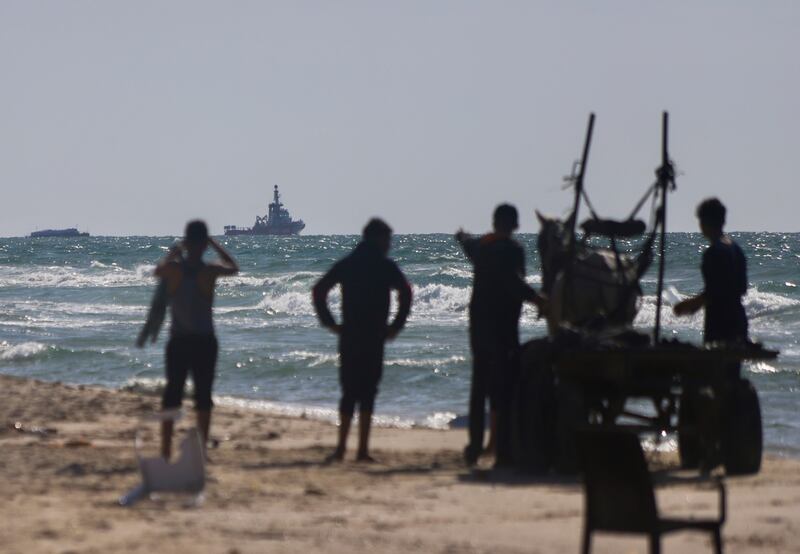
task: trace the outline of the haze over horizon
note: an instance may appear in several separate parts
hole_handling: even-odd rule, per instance
[[[592,2],[279,2],[30,2],[7,0],[0,3],[0,64],[5,84],[0,90],[0,180],[3,192],[0,236],[23,236],[37,229],[76,226],[97,235],[177,235],[190,217],[206,218],[215,234],[226,224],[251,225],[256,214],[264,215],[274,184],[279,184],[288,209],[307,224],[304,234],[356,234],[371,215],[383,216],[398,233],[486,231],[494,205],[507,200],[519,207],[523,233],[538,230],[533,210],[563,214],[571,199],[560,182],[580,153],[588,113],[598,114],[585,186],[602,215],[624,217],[651,183],[660,160],[661,110],[670,111],[670,152],[679,170],[678,190],[670,196],[669,230],[696,231],[694,207],[703,197],[718,195],[729,208],[729,230],[798,232],[794,158],[800,143],[794,127],[800,119],[799,4],[789,1],[758,3],[712,1],[659,4],[630,1]]]

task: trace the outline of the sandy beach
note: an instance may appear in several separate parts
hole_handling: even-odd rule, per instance
[[[158,406],[158,397],[134,393],[0,376],[0,520],[0,551],[10,553],[143,552],[247,553],[370,552],[503,553],[578,552],[582,522],[582,493],[579,481],[566,479],[536,479],[514,475],[496,475],[484,469],[468,472],[459,461],[464,431],[376,429],[373,447],[378,463],[366,466],[349,461],[334,466],[322,464],[333,445],[335,429],[331,424],[299,418],[277,417],[256,411],[218,407],[212,431],[220,446],[210,452],[209,480],[201,506],[187,507],[183,497],[146,498],[131,508],[119,507],[118,497],[139,482],[131,441],[139,428],[154,445],[156,426],[140,420]],[[768,457],[759,476],[728,479],[729,516],[723,532],[727,553],[800,552],[800,461]],[[658,499],[663,514],[714,514],[717,497],[707,490],[683,486],[663,488]],[[664,539],[664,552],[711,552],[706,536],[682,532]],[[646,552],[645,539],[597,535],[594,552]]]

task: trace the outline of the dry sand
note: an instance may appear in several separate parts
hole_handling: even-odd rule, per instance
[[[365,466],[350,461],[329,467],[321,463],[333,445],[335,428],[329,424],[297,418],[285,418],[242,409],[218,408],[211,434],[221,439],[219,448],[211,451],[210,480],[200,507],[187,508],[182,497],[143,500],[130,509],[117,506],[118,497],[139,482],[131,441],[138,428],[152,435],[148,444],[154,444],[156,425],[140,423],[140,417],[153,411],[159,399],[139,394],[0,376],[0,553],[75,552],[208,553],[411,552],[452,553],[500,553],[579,552],[583,496],[578,481],[498,476],[485,471],[468,472],[460,463],[460,450],[465,440],[465,431],[375,429],[373,449],[379,463]],[[800,461],[768,458],[759,476],[728,479],[729,517],[723,533],[727,553],[800,552]],[[714,514],[716,494],[683,486],[662,489],[658,501],[663,514]],[[712,552],[708,538],[698,533],[680,533],[664,539],[664,552]],[[594,552],[647,552],[645,539],[596,535]]]

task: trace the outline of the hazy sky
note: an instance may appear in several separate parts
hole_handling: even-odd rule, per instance
[[[179,234],[187,218],[204,217],[218,234],[225,224],[251,225],[255,214],[265,214],[273,183],[280,185],[291,213],[307,222],[306,234],[359,232],[368,216],[383,215],[398,232],[450,232],[461,226],[477,231],[487,230],[492,208],[506,200],[520,207],[523,231],[535,231],[534,208],[559,215],[570,203],[560,181],[580,152],[588,112],[596,111],[597,120],[586,184],[596,206],[606,215],[625,215],[652,180],[660,158],[660,111],[671,111],[671,154],[683,174],[671,199],[670,230],[695,230],[694,205],[707,195],[718,194],[728,206],[730,229],[800,231],[796,210],[800,195],[796,161],[800,143],[800,1],[591,1],[579,2],[361,1],[62,1],[0,0],[0,236],[23,235],[37,228],[77,226],[94,234]]]

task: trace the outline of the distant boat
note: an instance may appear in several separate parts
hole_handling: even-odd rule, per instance
[[[228,225],[224,227],[224,234],[228,236],[245,235],[297,235],[305,227],[305,223],[301,220],[293,220],[288,212],[280,201],[280,194],[278,189],[278,185],[274,185],[274,191],[273,202],[269,204],[267,216],[256,216],[256,220],[253,226],[240,228],[234,225]]]
[[[65,237],[69,238],[76,237],[86,237],[90,236],[88,232],[79,232],[77,228],[69,228],[65,229],[50,229],[32,232],[29,236],[33,238],[44,237]]]

